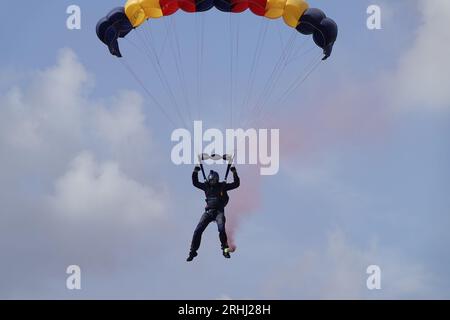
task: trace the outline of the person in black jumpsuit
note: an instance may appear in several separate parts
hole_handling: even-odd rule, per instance
[[[229,200],[227,192],[228,191],[238,188],[240,185],[240,181],[235,167],[230,168],[233,175],[233,183],[219,182],[219,174],[211,169],[207,181],[203,183],[199,181],[198,175],[200,170],[200,166],[196,166],[192,174],[192,181],[194,186],[205,192],[206,200],[205,198],[206,204],[205,210],[196,228],[192,239],[190,252],[187,261],[192,261],[195,256],[197,256],[197,251],[200,246],[202,234],[208,225],[214,221],[217,223],[221,245],[224,257],[230,258],[230,253],[224,249],[228,249],[227,235],[225,228],[226,219],[224,213],[224,209]]]

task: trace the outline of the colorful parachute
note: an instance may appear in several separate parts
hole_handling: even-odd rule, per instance
[[[147,19],[154,19],[173,14],[179,9],[190,13],[207,11],[214,7],[221,11],[226,12],[240,13],[248,9],[256,15],[273,19],[282,18],[287,25],[306,35],[313,35],[313,40],[324,52],[324,60],[330,56],[338,34],[338,28],[335,22],[318,9],[310,8],[306,1],[302,0],[128,0],[124,7],[115,8],[105,17],[100,20],[97,25],[97,35],[101,41],[107,45],[112,55],[122,57],[117,39],[124,37],[135,28],[139,28]]]

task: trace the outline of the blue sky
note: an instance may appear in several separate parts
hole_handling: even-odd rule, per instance
[[[259,299],[348,298],[367,299],[450,298],[449,214],[449,114],[450,36],[444,27],[450,11],[447,0],[411,1],[310,1],[311,6],[321,8],[338,23],[340,32],[332,58],[321,64],[302,86],[281,103],[278,97],[308,62],[320,55],[308,37],[299,36],[294,41],[307,52],[291,60],[265,107],[266,118],[257,126],[281,129],[281,162],[279,175],[260,178],[250,166],[239,167],[243,187],[232,193],[227,215],[234,229],[238,249],[229,262],[221,257],[215,225],[207,228],[198,259],[192,264],[184,263],[193,230],[202,212],[203,197],[190,183],[191,166],[174,166],[170,160],[172,127],[119,61],[110,55],[95,35],[95,23],[114,6],[123,5],[123,1],[48,1],[9,4],[10,10],[0,12],[2,47],[0,55],[0,203],[0,250],[5,253],[0,263],[0,298],[154,298]],[[166,30],[177,33],[192,111],[201,108],[197,116],[208,126],[222,128],[230,127],[230,21],[234,31],[239,30],[239,53],[234,63],[233,127],[251,119],[250,112],[238,118],[261,20],[247,12],[235,17],[213,10],[201,16],[180,13],[146,27],[151,34],[178,104],[185,102],[174,63],[175,36],[164,45]],[[256,100],[282,49],[293,32],[280,21],[267,21],[267,33],[251,99]],[[133,48],[140,39],[137,32],[121,43],[126,60],[175,120],[175,107],[162,88],[148,59]],[[65,289],[65,268],[72,263],[82,267],[82,290],[76,292]],[[366,7],[378,3],[382,10],[383,30],[369,31],[366,27]],[[366,288],[366,267],[372,263],[382,267],[382,290],[370,291]],[[82,30],[70,31],[65,28],[67,6],[76,3],[82,10]],[[196,95],[198,29],[204,23],[204,58],[201,68],[201,100]],[[18,24],[11,12],[26,12],[26,19]]]

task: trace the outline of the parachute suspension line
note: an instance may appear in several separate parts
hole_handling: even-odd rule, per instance
[[[183,110],[179,105],[169,80],[167,80],[167,78],[165,74],[164,69],[161,63],[161,60],[158,58],[156,49],[152,43],[156,43],[153,36],[152,35],[152,31],[151,26],[152,25],[148,24],[148,29],[144,28],[144,33],[147,37],[148,42],[151,49],[154,54],[157,64],[159,67],[160,74],[162,75],[162,78],[166,85],[168,93],[172,98],[172,100],[177,110],[177,111],[183,119],[184,124],[187,129],[187,125],[185,119],[185,114],[183,114],[182,110]],[[176,60],[176,64],[178,67],[178,63]],[[182,83],[181,86],[182,88]],[[189,121],[189,116],[188,119]]]
[[[135,49],[145,56],[147,54],[144,49],[143,49],[139,46],[133,41],[128,37],[129,38],[124,38],[124,41],[126,41],[132,45]]]
[[[186,101],[187,109],[188,110],[187,117],[189,121],[189,124],[192,124],[192,117],[190,113],[189,101],[187,97],[184,78],[183,78],[181,70],[181,65],[180,67],[181,62],[178,58],[178,56],[175,51],[174,48],[172,41],[171,33],[167,24],[168,23],[166,19],[164,19],[164,27],[165,27],[167,31],[168,39],[170,50],[171,53],[175,62],[175,67],[181,90],[180,90],[182,94],[184,101]]]
[[[299,41],[294,41],[294,42],[293,46],[285,60],[285,66],[288,65],[294,55],[296,55],[300,49],[306,41],[300,41],[300,46],[297,42]],[[296,40],[301,38],[299,37],[297,37]]]
[[[158,56],[161,57],[162,57],[163,54],[165,50],[166,45],[168,41],[167,41],[170,34],[170,30],[166,27],[165,29],[165,33],[162,46],[161,45],[161,49]]]
[[[279,101],[280,105],[285,103],[292,93],[296,91],[310,76],[320,65],[322,61],[322,54],[318,54],[320,55],[314,57],[303,70],[300,74],[287,88],[279,98],[275,101]],[[260,123],[270,112],[259,112],[261,113],[254,118],[255,123]]]
[[[311,67],[309,71],[304,75],[301,75],[291,83],[280,98],[280,102],[282,103],[286,101],[289,96],[300,86],[304,83],[315,70],[321,65],[322,60],[322,56],[321,54],[319,55],[313,59],[313,63],[310,63],[308,67]]]
[[[204,47],[204,40],[205,12],[200,12],[194,16],[196,16],[196,38],[198,42],[196,51],[196,57],[197,71],[195,76],[196,78],[196,85],[197,115],[199,121],[203,108],[203,97],[202,93],[203,75],[203,69]]]
[[[296,33],[294,30],[288,43],[288,47],[282,56],[280,57],[278,69],[274,76],[272,80],[271,86],[267,94],[267,99],[268,99],[280,78],[284,71],[288,60],[291,55],[293,50],[295,46],[296,39],[299,39],[296,37]]]
[[[155,60],[152,57],[149,52],[153,53],[155,59],[157,59],[155,51],[151,49],[153,49],[153,47],[149,47],[149,44],[148,44],[146,39],[142,35],[140,30],[137,30],[136,34],[140,37],[141,42],[146,46],[147,50],[148,51],[145,51],[147,57],[150,61],[160,81],[164,88],[168,93],[174,105],[177,114],[180,119],[182,124],[186,126],[186,122],[181,113],[179,109],[178,105],[171,89],[170,90],[170,86],[164,76],[164,73],[160,64],[156,62],[160,60],[153,61]]]
[[[302,51],[306,46],[309,42],[309,39],[305,37],[299,37],[300,41],[295,46],[295,51],[294,49],[286,62],[287,65],[291,63],[294,60],[296,60],[304,55],[305,55],[310,52],[311,49],[315,49],[317,47],[314,45],[312,46],[308,49],[304,51]]]
[[[231,129],[234,125],[234,114],[235,100],[237,96],[236,92],[238,76],[239,50],[239,15],[236,15],[231,12],[229,14],[229,22],[230,44],[230,117]],[[233,24],[233,20],[237,20],[237,22]]]
[[[202,85],[203,81],[203,63],[205,55],[205,31],[206,17],[207,17],[205,12],[201,16],[201,27],[200,56],[200,86]],[[200,92],[200,113],[203,109],[204,102],[203,98],[204,98],[201,91]]]
[[[159,74],[161,75],[162,83],[165,84],[166,89],[169,95],[172,99],[172,103],[174,104],[176,109],[180,116],[183,120],[184,125],[186,125],[185,116],[182,112],[179,106],[178,101],[171,84],[167,77],[160,59],[158,58],[156,49],[154,45],[155,41],[154,41],[152,36],[151,25],[149,24],[147,29],[143,27],[144,35],[146,38],[148,47],[151,48],[152,53],[153,53],[156,64],[159,68]]]
[[[285,93],[284,98],[279,102],[282,104],[286,101],[289,96],[302,85],[317,68],[321,65],[322,61],[322,54],[320,54],[317,59],[312,68],[302,77],[294,84],[290,86],[291,90],[290,91]],[[263,120],[264,116],[268,115],[266,114],[265,113],[263,117],[261,117],[261,121]]]
[[[281,33],[281,29],[280,24],[277,24],[277,31],[281,46],[279,47],[284,48],[285,46]]]
[[[201,119],[200,118],[200,112],[199,108],[200,100],[200,45],[199,16],[201,15],[195,15],[195,22],[196,52],[195,57],[196,55],[196,75],[195,73],[196,80],[195,78],[196,84],[196,109],[195,120]]]
[[[270,97],[272,91],[279,79],[281,75],[285,68],[285,64],[284,63],[289,53],[293,46],[296,34],[294,29],[288,41],[282,51],[280,56],[273,69],[269,77],[266,82],[262,91],[259,97],[251,110],[251,114],[253,115],[258,112],[267,101]]]
[[[259,62],[261,54],[261,48],[263,45],[267,31],[267,20],[262,16],[254,53],[252,59],[249,75],[247,83],[247,90],[245,91],[245,95],[240,107],[239,120],[243,117],[244,113],[248,107],[251,94],[253,90],[254,83],[256,72],[257,66]]]
[[[178,92],[175,90],[174,92],[173,87],[167,77],[160,59],[158,58],[158,54],[156,48],[153,44],[157,42],[154,39],[153,34],[151,27],[151,25],[149,25],[148,29],[144,29],[144,33],[147,37],[148,42],[153,51],[156,61],[163,79],[165,82],[168,89],[169,94],[172,96],[174,104],[182,117],[185,125],[187,129],[187,126],[185,121],[186,119],[186,115],[187,114],[183,113],[183,109],[178,103],[179,100],[183,101],[182,100],[182,96],[180,99],[176,99],[180,96],[176,96],[175,92]],[[187,120],[189,120],[189,115],[188,113]],[[182,84],[179,85],[182,87]],[[182,89],[181,92],[183,92]]]
[[[178,73],[182,75],[181,76],[180,82],[182,83],[182,88],[185,99],[187,106],[188,118],[189,116],[190,121],[190,125],[193,126],[193,120],[191,110],[191,105],[187,88],[187,85],[186,78],[183,66],[183,62],[180,43],[177,29],[176,25],[176,21],[174,17],[172,15],[172,24],[173,32],[176,48],[176,52],[178,56],[178,62],[175,63],[179,66],[177,67]]]
[[[235,63],[235,88],[239,88],[239,50],[240,30],[240,15],[236,15],[237,22],[235,31],[236,29],[235,42],[236,40],[235,47],[235,58],[236,56]],[[237,99],[237,91],[239,90],[236,90],[235,99]]]
[[[229,12],[229,28],[230,48],[230,98],[230,128],[233,128],[233,59],[234,52],[233,47],[233,37],[232,18],[232,14],[233,13]]]
[[[302,52],[301,51],[306,45],[308,43],[308,39],[304,38],[301,44],[297,49],[293,55],[292,54],[293,58],[287,63],[293,62],[291,61],[296,60],[305,55],[316,49],[316,45],[315,47],[314,45]],[[325,41],[325,37],[322,31],[318,28],[309,22],[303,21],[302,23],[308,25],[316,31],[318,31],[321,35],[324,41]]]
[[[152,99],[156,100],[158,105],[162,108],[162,104],[159,102],[156,99],[150,92],[143,82],[139,77],[136,72],[133,71],[131,67],[127,64],[128,65],[125,65],[126,69],[131,73],[136,80],[144,89],[149,96],[153,97]],[[156,67],[153,62],[153,61],[149,55],[148,51],[147,51],[143,48],[139,46],[133,41],[128,38],[123,39],[130,43],[133,47],[145,57],[149,59],[152,63],[152,64],[156,71]],[[183,119],[178,115],[179,116],[179,120],[181,120],[183,126]],[[125,58],[122,58],[121,62],[125,62],[127,60],[122,60]],[[168,114],[164,111],[163,112],[164,114]],[[175,122],[171,121],[172,125],[173,124]],[[142,38],[141,41],[142,43]]]
[[[297,31],[293,30],[290,37],[287,42],[285,47],[280,56],[278,61],[274,68],[273,72],[269,78],[269,82],[268,91],[263,91],[265,92],[267,97],[271,95],[270,94],[275,84],[279,79],[285,68],[285,63],[288,59],[290,56],[295,44],[296,36],[296,32]],[[261,99],[261,101],[266,101],[266,99]]]
[[[263,52],[264,44],[268,29],[268,24],[267,20],[263,20],[265,21],[265,28],[263,33],[262,40],[258,48],[257,47],[258,52],[257,57],[255,63],[251,72],[253,72],[251,86],[249,94],[247,97],[247,99],[246,103],[244,107],[244,111],[249,111],[250,106],[250,102],[254,87],[255,83],[256,75],[258,68],[259,62]]]
[[[304,76],[302,71],[295,81],[291,84],[285,92],[285,94],[280,97],[282,101],[277,100],[279,104],[283,104],[286,101],[287,97],[309,78],[309,77],[317,68],[322,60],[319,55],[318,61],[314,63],[315,59],[312,60],[304,70],[307,70],[313,63],[313,66]],[[265,100],[259,99],[264,103],[260,106],[258,114],[254,118],[255,120],[260,118],[265,105],[264,102],[267,104],[268,99],[269,100],[270,95],[266,95]],[[305,22],[306,23],[316,30],[319,31],[325,41],[325,37],[321,30],[309,23]],[[283,71],[288,63],[286,61],[283,69]],[[267,92],[270,93],[271,90]],[[255,121],[250,121],[253,122]]]
[[[174,127],[176,128],[177,126],[174,121],[164,109],[160,103],[144,84],[141,80],[136,74],[126,61],[126,60],[122,59],[118,59],[125,68],[131,75],[142,88],[144,91],[158,108],[159,110]]]
[[[277,101],[277,104],[281,105],[285,103],[287,99],[287,95],[292,93],[294,89],[298,88],[301,83],[305,82],[312,73],[317,67],[320,62],[321,55],[315,56],[311,60],[302,70],[297,78],[289,85],[287,90],[284,91],[283,95],[279,96],[275,101]],[[259,110],[255,114],[255,119],[258,124],[258,119],[262,120],[266,115],[268,113],[266,108],[267,104],[263,104]],[[298,85],[294,84],[298,83]]]
[[[288,58],[295,42],[295,33],[293,32],[286,45],[270,76],[269,77],[263,90],[257,102],[252,110],[252,114],[259,111],[259,109],[263,107],[268,101],[275,87],[284,71],[286,66],[285,62]]]
[[[295,61],[299,60],[298,59],[302,58],[312,52],[313,51],[317,49],[315,48],[317,47],[311,46],[305,50],[302,51],[301,48],[302,50],[305,46],[304,44],[307,42],[303,42],[302,45],[299,46],[299,48],[297,48],[296,52],[292,54],[290,60],[285,62],[288,65]]]
[[[292,53],[291,57],[287,62],[286,60],[286,64],[290,64],[292,61],[297,60],[302,57],[308,54],[317,48],[315,47],[317,46],[312,46],[304,51],[301,50],[307,45],[308,41],[308,40],[304,38],[300,45],[298,47],[295,51],[295,53]],[[325,39],[325,37],[320,29],[319,29],[312,24],[308,22],[303,22],[301,23],[307,24],[315,30],[319,32],[323,36],[321,37]]]
[[[309,22],[303,21],[302,23],[306,24],[308,25],[316,31],[319,32],[322,37],[322,39],[324,43],[326,42],[326,38],[323,32],[317,27],[311,23]],[[322,60],[324,60],[327,58],[322,58]]]
[[[283,39],[282,37],[282,33],[280,24],[277,24],[277,31],[279,39],[281,44],[280,48],[285,48],[285,44]],[[294,54],[294,48],[291,50],[290,50],[285,60],[287,64],[290,59]],[[305,39],[304,41],[300,42],[303,44],[306,43]],[[296,44],[292,44],[294,45],[295,48],[296,46]],[[296,53],[299,51],[295,51]],[[296,39],[298,39],[297,37]]]

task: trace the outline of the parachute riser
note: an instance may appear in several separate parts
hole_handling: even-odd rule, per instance
[[[234,160],[234,156],[232,157],[230,157],[232,158],[228,160],[228,163],[226,172],[224,180],[226,182],[228,178],[229,173],[232,166]]]
[[[207,180],[206,175],[204,169],[203,163],[202,162],[203,158],[204,157],[199,155],[198,157],[200,169],[201,169],[202,175],[204,179],[205,183]]]

